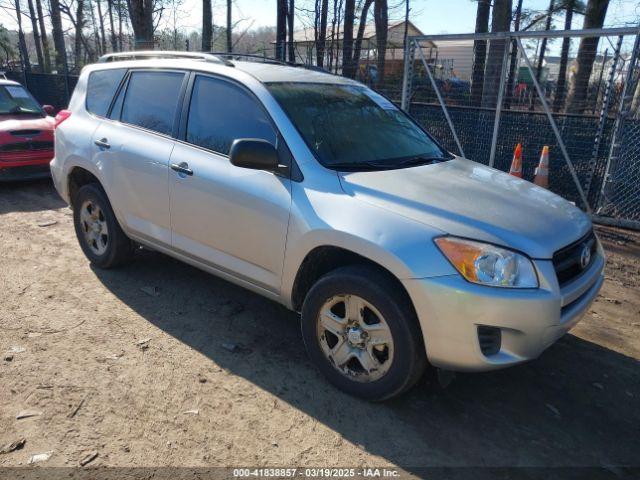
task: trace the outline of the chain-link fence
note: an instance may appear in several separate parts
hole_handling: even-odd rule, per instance
[[[640,100],[638,69],[637,29],[604,29],[594,30],[516,32],[411,37],[406,46],[401,100],[403,108],[408,111],[449,149],[471,159],[508,172],[517,143],[523,146],[523,179],[532,180],[543,146],[550,146],[549,188],[590,212],[609,217],[619,224],[631,225],[640,216],[640,146],[640,120],[637,113],[637,104]]]
[[[3,73],[7,79],[17,81],[26,87],[41,105],[49,104],[53,106],[58,110],[66,108],[78,79],[76,75],[51,74],[35,73],[20,71],[7,71]]]

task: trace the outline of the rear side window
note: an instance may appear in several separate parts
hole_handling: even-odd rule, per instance
[[[88,81],[86,103],[86,107],[89,112],[102,117],[106,116],[113,97],[121,81],[126,73],[126,69],[111,69],[92,72],[89,77]]]
[[[266,140],[276,146],[276,134],[267,115],[258,103],[257,99],[241,88],[227,81],[205,76],[197,76],[194,84],[187,124],[186,141],[204,148],[227,155],[234,140],[241,138],[256,138]]]
[[[183,80],[185,74],[178,72],[156,72],[141,71],[132,73],[129,80],[122,110],[121,121],[127,123],[145,128],[166,135],[171,135],[178,104],[180,91]]]

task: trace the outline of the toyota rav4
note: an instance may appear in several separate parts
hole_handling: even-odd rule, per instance
[[[156,54],[107,57],[83,70],[67,111],[59,113],[51,172],[60,195],[73,207],[75,230],[81,247],[91,263],[100,268],[112,268],[131,260],[136,245],[152,248],[259,293],[301,313],[302,336],[311,359],[333,384],[349,393],[373,400],[387,399],[408,390],[429,367],[453,371],[486,371],[531,361],[575,325],[591,304],[603,283],[604,254],[587,215],[565,199],[525,181],[447,152],[424,129],[387,99],[353,80],[302,68],[203,55]]]

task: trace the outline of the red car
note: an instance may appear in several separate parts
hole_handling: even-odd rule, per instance
[[[8,80],[0,80],[0,181],[8,180],[29,179],[45,177],[50,175],[49,163],[54,155],[54,128],[55,122],[53,117],[54,109],[51,105],[41,106],[23,86],[16,82]]]

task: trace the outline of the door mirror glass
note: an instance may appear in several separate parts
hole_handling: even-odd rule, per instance
[[[276,171],[279,165],[279,161],[276,148],[269,141],[258,139],[236,139],[232,145],[229,154],[230,162],[234,165],[238,167],[260,170],[272,171]]]

